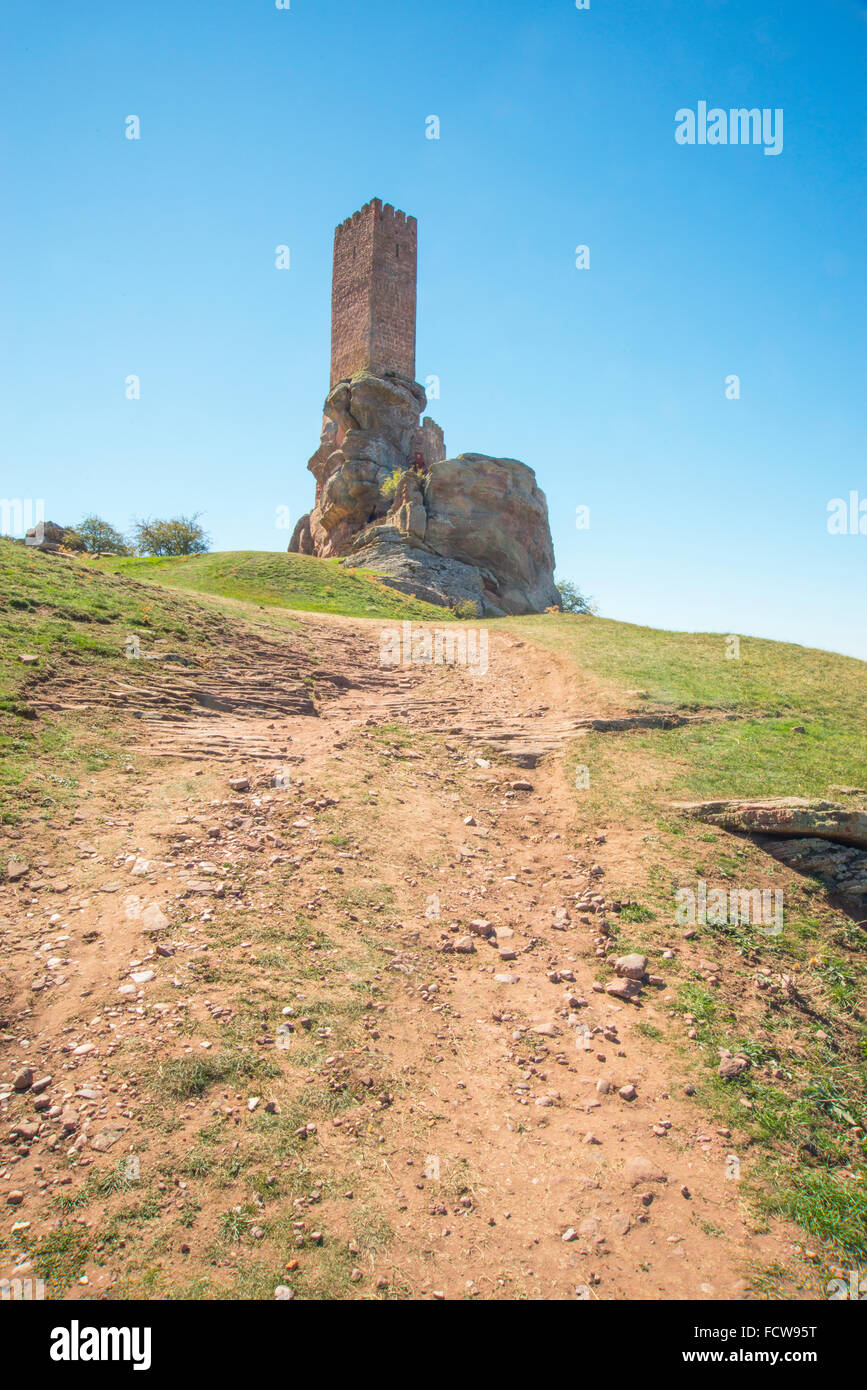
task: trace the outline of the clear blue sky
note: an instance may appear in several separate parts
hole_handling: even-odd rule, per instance
[[[829,536],[827,502],[855,491],[867,501],[865,215],[867,5],[861,0],[593,0],[587,12],[566,0],[292,0],[288,12],[268,0],[61,2],[7,6],[2,17],[3,334],[1,495],[45,499],[49,517],[70,524],[92,509],[125,530],[133,516],[202,511],[215,548],[285,549],[289,534],[274,527],[277,506],[308,511],[314,487],[305,463],[317,444],[328,375],[332,227],[375,195],[420,219],[418,376],[439,375],[442,395],[430,411],[444,427],[449,455],[471,450],[520,458],[533,467],[548,498],[559,572],[596,597],[605,615],[657,626],[762,635],[867,657],[867,535]],[[772,158],[757,147],[677,145],[674,112],[704,100],[711,106],[784,109],[784,152]],[[591,246],[590,270],[575,269],[576,245]],[[127,375],[141,377],[141,400],[124,398]],[[125,139],[126,116],[141,118],[141,140]],[[741,400],[725,399],[728,375],[741,377]],[[425,117],[440,117],[441,139],[425,139]],[[273,266],[279,244],[291,247],[289,271]],[[575,529],[577,506],[590,506],[590,530]]]

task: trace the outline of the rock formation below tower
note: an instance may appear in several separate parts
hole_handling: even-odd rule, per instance
[[[343,557],[346,564],[375,571],[394,587],[445,607],[470,599],[486,617],[539,611],[560,601],[553,580],[554,558],[545,499],[530,468],[518,461],[471,453],[447,460],[441,430],[429,416],[419,422],[428,400],[415,380],[416,222],[375,199],[335,231],[332,313],[332,386],[325,403],[321,443],[308,465],[316,480],[315,507],[297,523],[288,549],[305,554]]]

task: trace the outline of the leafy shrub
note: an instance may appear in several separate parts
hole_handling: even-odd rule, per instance
[[[385,479],[381,486],[381,493],[384,497],[389,498],[393,497],[404,473],[406,471],[398,467]]]
[[[453,610],[456,617],[462,619],[469,619],[478,618],[480,615],[479,605],[473,600],[462,600],[455,604]]]

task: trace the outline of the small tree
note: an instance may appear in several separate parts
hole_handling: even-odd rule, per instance
[[[136,551],[140,554],[152,556],[174,556],[204,553],[209,549],[210,539],[198,523],[199,512],[189,517],[181,516],[169,519],[137,520],[132,524]]]
[[[592,615],[598,611],[595,601],[582,593],[575,584],[568,580],[562,581],[555,579],[555,583],[560,595],[560,608],[565,613],[571,613]]]
[[[125,554],[129,551],[121,533],[100,517],[92,514],[85,517],[74,530],[70,530],[67,534],[70,538],[70,548],[79,548],[73,538],[78,537],[83,543],[83,548],[90,552]]]

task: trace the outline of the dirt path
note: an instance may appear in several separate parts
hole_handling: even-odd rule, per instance
[[[304,1297],[731,1298],[749,1296],[749,1269],[789,1262],[791,1233],[758,1229],[730,1172],[739,1137],[714,1126],[688,1091],[681,1055],[668,1042],[665,960],[650,961],[658,980],[633,1005],[599,991],[598,970],[617,910],[604,884],[626,879],[631,849],[613,826],[575,835],[575,800],[561,749],[590,721],[634,714],[557,659],[504,632],[491,633],[484,674],[457,666],[381,665],[381,625],[306,616],[299,634],[281,643],[263,636],[202,673],[165,663],[101,690],[66,687],[43,694],[45,712],[90,704],[113,708],[131,759],[125,781],[98,774],[73,823],[20,831],[13,846],[29,871],[1,890],[0,1114],[2,1118],[0,1278],[51,1266],[71,1297],[186,1291],[271,1296],[277,1283]],[[49,1080],[38,1094],[8,1085],[25,1069]],[[78,1255],[59,1258],[72,1221]],[[673,927],[672,952],[692,951]]]

